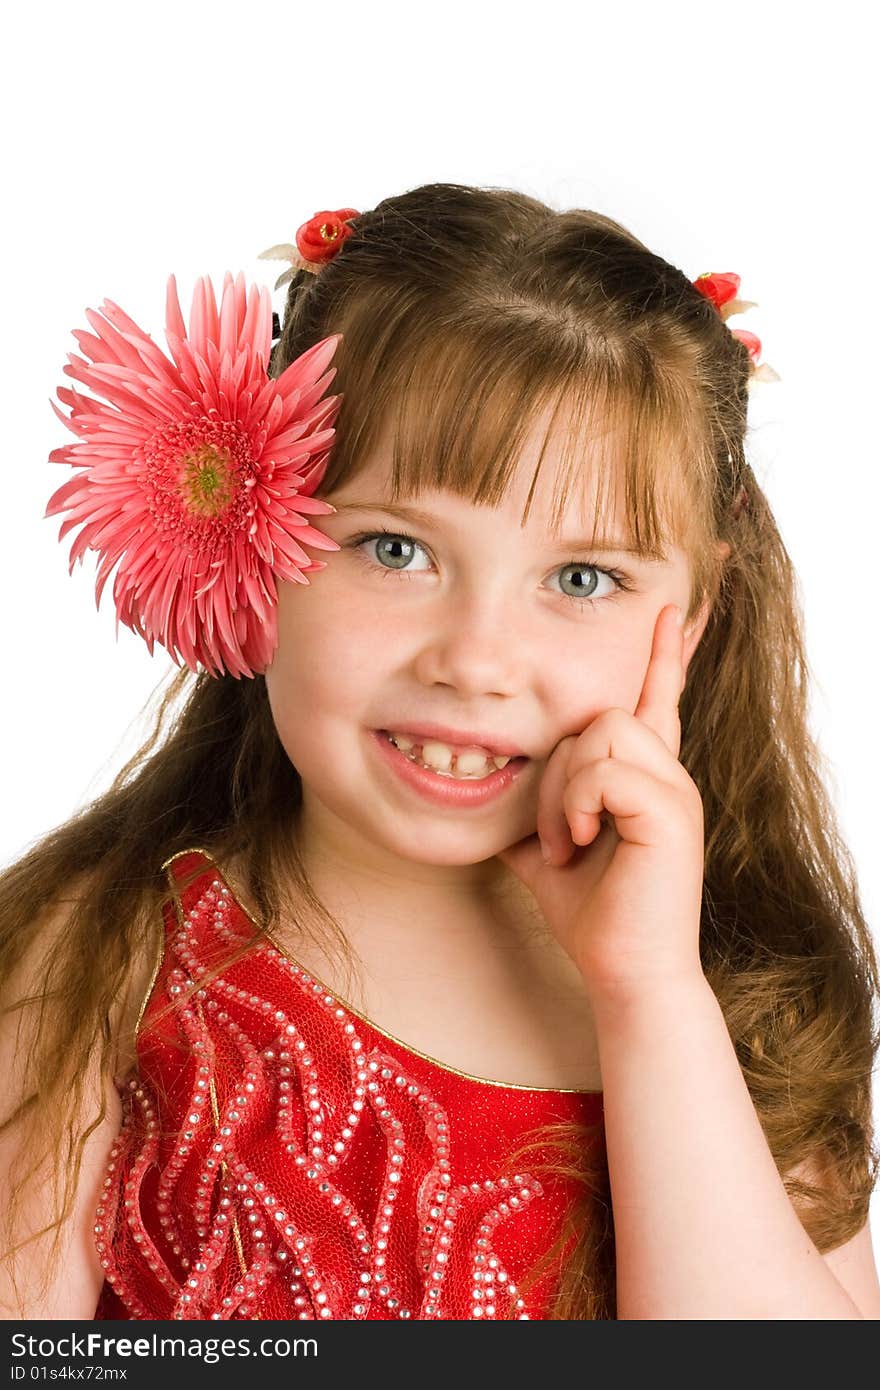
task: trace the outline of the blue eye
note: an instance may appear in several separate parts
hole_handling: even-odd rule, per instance
[[[382,556],[382,560],[389,559],[392,563],[390,569],[398,573],[403,572],[403,565],[407,563],[411,556],[412,549],[422,549],[418,542],[409,536],[395,533],[380,532],[367,534],[353,538],[348,544],[357,550],[368,542],[380,541],[379,552]],[[385,546],[384,542],[392,542],[391,546]]]
[[[385,578],[396,576],[412,578],[425,570],[414,571],[406,569],[415,549],[425,551],[419,542],[407,534],[380,531],[360,534],[351,538],[346,544],[362,560]],[[586,604],[595,606],[617,598],[621,592],[630,591],[633,587],[626,575],[617,570],[601,567],[587,560],[572,560],[556,572],[562,574],[567,570],[575,570],[574,584],[590,587],[590,580],[581,578],[584,572],[604,575],[616,585],[614,592],[598,598],[593,598],[594,582],[588,594],[573,594],[561,592],[556,595],[580,607]],[[371,560],[361,547],[378,542],[376,554],[381,557],[378,561]],[[386,567],[385,560],[391,562]]]
[[[597,582],[590,583],[589,579],[582,578],[585,572],[589,575],[604,575],[614,581],[617,585],[617,591],[605,597],[613,597],[624,586],[621,581],[623,577],[616,571],[601,568],[594,564],[584,561],[571,561],[564,565],[559,573],[563,574],[567,571],[574,571],[574,578],[568,581],[576,585],[587,586],[591,591],[587,594],[562,594],[575,602],[587,602],[594,603],[600,601],[592,597]]]

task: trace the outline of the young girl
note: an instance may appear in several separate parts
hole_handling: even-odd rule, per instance
[[[99,550],[98,598],[114,563],[117,616],[183,667],[168,686],[153,736],[106,793],[27,852],[0,879],[2,981],[4,1303],[9,1317],[178,1319],[877,1318],[880,1296],[867,1221],[877,1162],[870,1123],[877,961],[807,727],[804,644],[790,559],[745,455],[748,387],[760,375],[758,339],[725,323],[746,304],[731,273],[688,278],[612,220],[580,209],[561,213],[516,192],[434,184],[386,200],[370,212],[320,212],[271,255],[291,260],[283,331],[272,355],[269,298],[227,277],[221,305],[200,281],[187,331],[171,278],[167,310],[170,359],[109,300],[66,371],[110,402],[60,389],[80,441],[52,457],[79,468],[48,508],[81,528],[70,559]]]

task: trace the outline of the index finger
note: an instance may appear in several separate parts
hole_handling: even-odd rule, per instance
[[[652,728],[676,754],[680,735],[678,708],[683,682],[683,615],[676,605],[667,605],[661,610],[655,625],[652,648],[644,681],[635,716]]]

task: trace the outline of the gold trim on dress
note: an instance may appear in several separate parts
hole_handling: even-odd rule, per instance
[[[167,935],[163,913],[162,920],[162,928],[159,934],[157,954],[153,970],[139,1009],[134,1031],[135,1048],[146,1009],[164,961]],[[167,871],[167,867],[180,855],[173,855],[160,866],[163,871]],[[176,886],[171,876],[165,873],[173,893],[176,899]],[[182,851],[183,855],[194,851]]]
[[[543,1092],[556,1094],[604,1095],[601,1089],[530,1086],[518,1083],[504,1082],[470,1074],[421,1051],[387,1031],[342,997],[311,970],[307,969],[267,930],[263,935],[282,956],[317,983],[345,1009],[353,1014],[375,1031],[407,1052],[433,1064],[440,1069],[481,1085],[533,1092]],[[212,864],[218,876],[230,889],[238,906],[245,914],[254,926],[262,931],[262,924],[257,921],[242,902],[237,884],[226,873],[210,853],[200,847],[181,851],[167,859],[161,868],[165,869],[176,859],[194,853],[200,854]]]
[[[145,993],[138,1013],[134,1031],[135,1051],[141,1026],[146,1009],[164,960],[166,941],[165,925],[163,919],[161,932],[159,938],[156,959],[150,980]]]
[[[153,970],[139,1009],[134,1031],[135,1048],[146,1009],[164,961],[167,935],[163,913],[162,920],[162,928],[159,934],[157,954]],[[170,857],[160,866],[165,873],[176,902],[176,884],[172,876],[167,874],[167,868],[175,859],[194,852],[204,853],[204,851],[188,851],[181,852]]]

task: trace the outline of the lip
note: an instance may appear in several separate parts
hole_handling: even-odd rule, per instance
[[[370,737],[384,763],[399,777],[402,782],[422,797],[436,805],[461,809],[480,807],[502,795],[517,779],[526,766],[529,760],[523,756],[479,780],[455,780],[436,773],[415,763],[391,743],[386,733],[380,730],[369,730]]]
[[[518,757],[528,757],[521,748],[507,741],[498,739],[493,735],[471,730],[459,730],[429,722],[421,722],[410,725],[405,723],[390,724],[386,727],[398,733],[404,733],[419,737],[423,740],[432,739],[454,746],[462,747],[477,746],[499,756]]]

